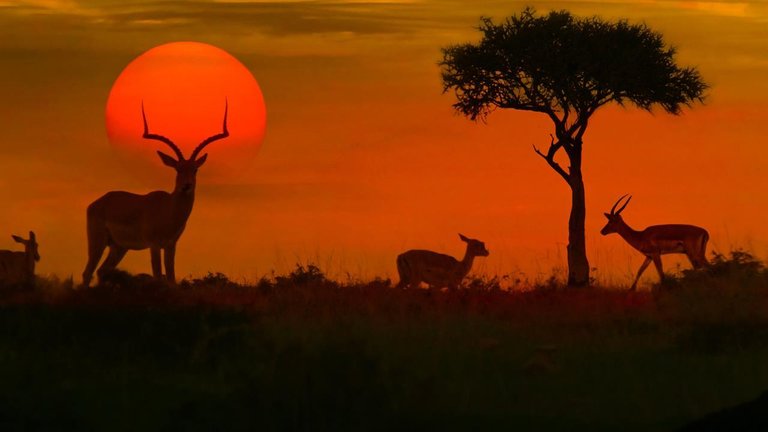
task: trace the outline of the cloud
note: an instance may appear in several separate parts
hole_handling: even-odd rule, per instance
[[[456,0],[388,1],[331,0],[265,1],[219,0],[173,1],[144,0],[127,3],[116,0],[26,0],[10,2],[0,0],[0,47],[47,49],[77,47],[87,51],[125,51],[167,40],[197,39],[202,35],[211,43],[226,40],[231,49],[275,55],[294,56],[318,54],[323,56],[354,55],[394,46],[400,49],[464,39],[473,34],[480,15],[500,17],[520,10],[531,3],[542,11],[565,8],[581,15],[590,15],[597,10],[609,17],[625,17],[636,20],[677,15],[735,18],[753,21],[765,20],[768,11],[754,2],[652,0],[617,0],[601,2],[580,0],[539,1],[495,0],[470,3]]]
[[[235,33],[258,32],[275,36],[333,33],[374,34],[416,31],[424,20],[417,18],[420,6],[416,3],[407,2],[365,3],[360,2],[312,1],[271,2],[263,1],[192,1],[188,2],[168,1],[150,1],[128,4],[107,2],[26,0],[7,4],[0,3],[3,8],[19,17],[32,17],[43,14],[57,14],[63,16],[77,16],[91,18],[90,24],[124,28],[134,25],[151,24],[179,24],[215,26],[216,30]]]
[[[670,9],[679,9],[677,10],[699,13],[704,13],[718,16],[731,17],[746,17],[754,15],[755,10],[751,7],[755,2],[712,1],[707,0],[701,1],[658,0],[647,0],[645,1],[635,1],[640,4],[645,3]]]

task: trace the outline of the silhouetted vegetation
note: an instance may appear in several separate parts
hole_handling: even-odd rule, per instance
[[[504,277],[474,277],[458,290],[395,289],[389,280],[338,282],[330,279],[315,265],[299,265],[288,274],[267,276],[254,283],[235,282],[219,272],[172,285],[118,271],[90,290],[74,290],[72,281],[40,277],[35,290],[0,292],[0,430],[369,430],[415,428],[462,430],[672,430],[712,412],[751,400],[768,388],[768,272],[763,263],[744,251],[715,256],[709,269],[687,271],[650,291],[636,292],[605,288],[570,290],[552,280],[521,290],[506,291]]]
[[[305,266],[297,264],[296,269],[286,276],[275,276],[275,285],[280,286],[297,286],[320,285],[326,284],[330,282],[323,273],[320,268],[312,264]]]
[[[711,282],[713,278],[718,279],[723,279],[731,281],[736,278],[741,282],[751,286],[750,280],[754,278],[765,278],[768,274],[764,263],[755,257],[751,253],[741,250],[736,250],[731,252],[728,256],[713,251],[713,257],[708,266],[701,270],[684,270],[682,278],[680,282],[686,284],[701,282]]]
[[[547,115],[553,123],[554,135],[547,151],[535,150],[568,185],[572,192],[572,205],[569,223],[569,243],[568,247],[569,285],[581,286],[589,284],[589,272],[584,233],[585,208],[582,163],[583,138],[592,115],[601,107],[609,103],[630,104],[649,111],[656,105],[671,114],[679,114],[682,108],[702,99],[707,87],[694,67],[677,67],[674,48],[667,46],[662,35],[643,24],[631,24],[624,20],[613,22],[596,17],[579,18],[566,11],[555,11],[540,16],[530,7],[521,12],[495,24],[490,18],[483,18],[479,27],[482,37],[479,43],[455,45],[443,49],[442,76],[445,92],[452,91],[458,99],[454,106],[458,112],[474,120],[483,119],[497,108],[531,111]],[[554,159],[562,148],[570,165],[565,169]]]

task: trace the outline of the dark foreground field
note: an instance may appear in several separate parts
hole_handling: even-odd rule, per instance
[[[242,287],[217,274],[171,288],[117,274],[111,284],[74,292],[63,282],[40,280],[35,291],[6,290],[0,298],[0,430],[397,430],[423,428],[427,430],[560,430],[671,431],[707,414],[757,398],[768,386],[768,273],[747,255],[737,253],[703,273],[690,273],[653,292],[630,293],[605,289],[568,290],[551,286],[514,294],[478,283],[458,292],[399,291],[384,281],[339,284],[325,279],[314,267],[299,268],[292,274]]]

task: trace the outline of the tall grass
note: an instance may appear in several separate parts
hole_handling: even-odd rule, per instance
[[[69,280],[40,279],[35,289],[7,289],[0,293],[0,430],[256,430],[370,430],[400,428],[551,430],[672,430],[705,413],[755,397],[768,387],[768,270],[748,253],[738,251],[725,256],[717,255],[707,270],[686,272],[647,292],[629,292],[608,287],[574,290],[564,288],[554,279],[518,290],[506,290],[498,277],[471,279],[458,291],[397,290],[388,279],[331,281],[316,265],[304,264],[285,274],[268,276],[251,284],[237,283],[219,272],[183,281],[175,288],[145,277],[116,271],[95,288],[77,290]]]

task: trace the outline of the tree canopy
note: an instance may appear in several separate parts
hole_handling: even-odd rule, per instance
[[[598,17],[578,18],[565,11],[555,11],[540,16],[530,7],[520,14],[512,16],[497,25],[489,18],[482,18],[480,28],[483,37],[478,44],[462,44],[444,48],[441,62],[444,91],[454,90],[457,100],[453,107],[473,120],[484,118],[496,108],[511,108],[545,113],[556,123],[558,138],[565,136],[580,138],[586,128],[588,118],[600,107],[610,102],[629,103],[650,111],[655,104],[672,114],[678,114],[683,106],[702,100],[706,85],[695,68],[679,68],[675,62],[675,49],[665,45],[662,35],[643,24],[631,24],[625,20],[607,22]]]

